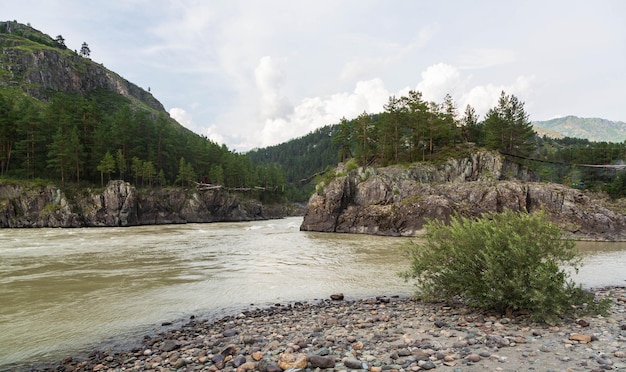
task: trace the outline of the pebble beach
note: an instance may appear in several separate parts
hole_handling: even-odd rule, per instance
[[[337,293],[328,299],[282,304],[247,310],[215,320],[204,320],[199,317],[192,317],[179,326],[147,335],[126,350],[114,349],[94,350],[80,357],[68,357],[54,364],[23,366],[22,370],[37,371],[249,371],[275,372],[364,370],[373,372],[439,370],[455,372],[468,371],[626,371],[626,287],[611,287],[594,291],[597,298],[611,297],[612,305],[607,316],[589,316],[553,324],[531,323],[525,315],[506,318],[496,314],[477,312],[460,304],[428,303],[402,297],[381,297],[350,300]]]

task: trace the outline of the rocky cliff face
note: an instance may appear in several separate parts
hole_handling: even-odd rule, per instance
[[[448,219],[455,213],[468,217],[475,217],[487,212],[499,212],[506,209],[531,213],[543,209],[550,215],[552,220],[577,239],[604,240],[626,240],[626,217],[606,208],[599,201],[581,191],[556,184],[539,183],[532,173],[494,153],[478,152],[467,158],[451,160],[439,166],[414,165],[410,167],[360,168],[337,177],[317,193],[310,198],[301,229],[307,231],[340,232],[400,236],[420,235],[428,219]],[[339,166],[337,174],[344,174],[344,170]]]
[[[48,101],[51,92],[80,93],[84,95],[98,89],[104,89],[116,92],[132,100],[140,101],[147,106],[158,111],[165,111],[161,103],[148,92],[102,66],[69,50],[50,47],[44,44],[36,44],[24,38],[17,38],[17,32],[37,34],[51,42],[51,38],[27,26],[8,22],[0,22],[0,64],[3,75],[1,80],[12,86],[21,87],[25,92],[42,101]]]
[[[283,217],[268,211],[257,201],[240,199],[222,191],[196,191],[188,192],[182,189],[163,189],[141,194],[128,183],[121,181],[111,181],[102,193],[88,193],[69,198],[57,187],[49,186],[38,188],[29,188],[19,185],[0,185],[0,227],[59,227],[122,226],[198,222],[252,221]]]

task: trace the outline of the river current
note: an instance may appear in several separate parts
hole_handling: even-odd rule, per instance
[[[190,316],[213,317],[275,303],[326,298],[332,293],[341,292],[350,298],[384,295],[410,295],[414,286],[397,277],[397,272],[409,267],[401,251],[401,246],[412,243],[411,239],[358,235],[299,232],[301,217],[258,222],[169,225],[116,228],[46,229],[0,229],[0,369],[12,364],[52,361],[111,340],[134,339],[157,328],[164,322],[186,319]],[[577,245],[585,256],[585,265],[573,279],[587,287],[626,285],[626,243],[581,243]]]

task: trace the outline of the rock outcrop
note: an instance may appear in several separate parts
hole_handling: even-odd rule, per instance
[[[136,188],[125,181],[109,181],[103,192],[99,193],[88,192],[83,195],[77,195],[70,198],[60,189],[54,186],[36,187],[28,187],[21,185],[0,185],[0,227],[57,227],[124,226],[158,224],[202,222],[228,222],[260,220],[283,217],[272,210],[266,210],[262,204],[256,200],[242,199],[220,190],[206,191],[185,190],[176,188],[155,190],[144,193],[137,192]]]
[[[381,168],[360,168],[347,172],[340,166],[337,170],[337,177],[327,184],[318,186],[318,192],[310,198],[301,228],[305,231],[340,232],[398,236],[413,236],[421,234],[428,219],[440,219],[449,220],[451,216],[457,214],[468,217],[476,217],[488,212],[499,212],[505,209],[528,212],[545,210],[553,221],[576,239],[585,240],[626,240],[626,217],[603,206],[599,200],[579,190],[556,184],[538,182],[537,177],[518,164],[508,161],[498,154],[484,151],[462,159],[454,159],[438,166],[418,164],[407,168],[396,166]]]

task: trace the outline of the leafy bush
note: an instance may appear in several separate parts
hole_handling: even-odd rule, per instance
[[[489,213],[478,219],[454,217],[449,224],[439,220],[431,221],[426,225],[426,242],[422,245],[414,245],[407,249],[411,262],[410,270],[400,274],[406,279],[417,279],[417,295],[424,299],[436,300],[445,299],[450,300],[458,296],[468,305],[487,310],[494,310],[511,316],[513,311],[528,311],[532,320],[541,321],[550,320],[566,315],[586,303],[593,303],[593,297],[574,284],[563,266],[572,266],[576,272],[582,263],[574,247],[574,241],[564,238],[561,230],[549,221],[543,212],[534,214],[518,213],[509,210],[501,213]]]

